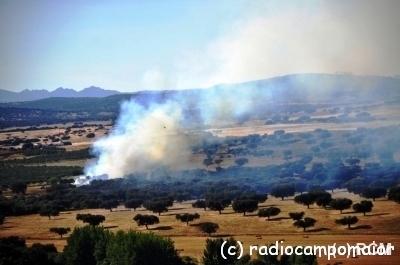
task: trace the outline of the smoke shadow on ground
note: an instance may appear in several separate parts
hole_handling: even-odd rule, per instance
[[[170,230],[174,229],[170,226],[158,226],[160,227],[150,228],[147,230]]]
[[[314,232],[318,232],[332,230],[328,228],[323,228],[325,227],[321,228],[311,229],[304,231],[307,232],[311,232],[309,233]]]
[[[267,221],[278,221],[292,219],[289,217],[277,217],[279,218],[267,219],[265,220]]]
[[[370,225],[359,225],[361,226],[350,227],[349,230],[353,230],[368,229],[372,229],[372,226]]]
[[[382,216],[391,214],[389,213],[376,213],[374,214],[366,214],[365,217],[376,216]]]

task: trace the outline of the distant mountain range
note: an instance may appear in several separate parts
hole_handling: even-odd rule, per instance
[[[29,90],[27,89],[20,92],[14,92],[0,89],[0,102],[13,102],[30,101],[48,98],[53,97],[94,97],[98,98],[105,97],[117,94],[120,94],[120,92],[113,90],[106,90],[95,86],[91,86],[80,91],[77,91],[73,89],[60,87],[55,90],[50,92],[46,90]]]

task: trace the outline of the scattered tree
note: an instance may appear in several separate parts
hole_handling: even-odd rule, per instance
[[[316,204],[321,207],[324,207],[325,210],[326,208],[333,199],[332,200],[331,196],[321,196],[323,197],[318,197],[316,200]]]
[[[200,215],[196,213],[194,214],[184,213],[186,214],[176,214],[176,219],[181,221],[182,222],[186,222],[188,226],[188,223],[200,218]]]
[[[247,199],[241,200],[243,199],[233,200],[232,208],[235,212],[242,213],[243,213],[243,216],[245,216],[246,212],[253,212],[258,209],[258,201],[254,200]]]
[[[305,213],[303,212],[290,212],[289,215],[291,219],[296,220],[294,221],[301,220],[303,218]]]
[[[288,184],[285,184],[281,185],[276,185],[271,188],[270,193],[273,197],[280,198],[281,198],[283,201],[285,197],[293,196],[295,192],[295,186],[293,185]]]
[[[159,219],[157,216],[151,215],[144,215],[138,214],[134,216],[133,219],[137,224],[139,226],[146,226],[146,229],[148,229],[148,225],[152,225],[157,224],[159,223]]]
[[[50,221],[51,217],[52,216],[59,216],[59,211],[55,209],[49,208],[43,208],[43,209],[39,211],[39,215],[41,216],[45,216],[49,218]]]
[[[381,198],[386,196],[387,194],[387,190],[384,188],[374,187],[367,187],[361,192],[360,196],[365,198],[368,199],[373,199],[374,202],[376,198]]]
[[[341,214],[343,210],[348,209],[350,208],[352,204],[352,200],[345,198],[339,198],[337,199],[333,199],[329,204],[329,205],[332,209],[339,210]]]
[[[211,234],[216,232],[219,228],[219,225],[217,223],[209,222],[203,222],[205,223],[200,223],[198,226],[199,230],[203,232],[209,234],[207,235],[211,236]]]
[[[239,166],[243,166],[248,163],[248,159],[246,158],[240,158],[235,160],[235,164]]]
[[[20,182],[16,182],[12,184],[11,185],[11,191],[14,193],[18,194],[20,193],[25,194],[25,193],[27,189],[27,184]]]
[[[127,200],[124,205],[125,205],[125,208],[133,208],[135,212],[137,207],[138,208],[142,206],[143,202],[143,200],[139,199],[129,199],[131,200]]]
[[[299,204],[302,204],[307,206],[308,209],[309,207],[309,206],[315,203],[315,197],[308,193],[304,193],[306,194],[301,194],[294,197],[294,201]]]
[[[293,225],[296,227],[301,228],[303,228],[303,231],[307,231],[305,230],[309,227],[313,227],[314,225],[317,221],[315,219],[308,217],[303,218],[305,219],[296,220]]]
[[[373,207],[373,203],[370,201],[364,200],[359,203],[354,204],[352,207],[353,210],[358,213],[362,212],[364,215],[365,216],[367,212],[371,212]]]
[[[398,186],[390,188],[387,196],[388,198],[388,200],[392,200],[399,204],[400,204],[400,186]]]
[[[77,214],[76,219],[76,220],[80,220],[91,225],[92,226],[97,226],[101,223],[105,221],[105,216],[101,215],[83,214]]]
[[[279,208],[275,207],[270,207],[268,208],[264,208],[259,210],[258,215],[260,217],[268,217],[268,221],[271,218],[269,217],[278,215],[281,211]]]
[[[116,208],[120,205],[119,204],[118,200],[112,199],[113,200],[108,200],[104,201],[100,204],[100,208],[106,209],[111,211],[109,212],[112,212],[112,208]]]
[[[203,208],[206,212],[206,206],[207,208],[206,201],[204,200],[197,200],[196,202],[192,203],[192,207],[195,208]]]
[[[229,247],[233,246],[237,249],[236,243],[237,241],[232,237],[227,240],[223,249],[224,255],[226,259],[223,258],[221,254],[221,248],[224,241],[222,238],[211,239],[207,239],[202,259],[202,264],[207,265],[227,265],[236,264],[238,255],[236,252],[235,255],[231,255],[228,252]]]
[[[348,216],[344,217],[340,219],[335,220],[335,223],[338,224],[343,225],[347,225],[349,230],[350,228],[350,226],[357,223],[358,222],[358,218],[355,216]]]
[[[62,238],[63,235],[66,234],[72,230],[70,228],[60,227],[54,227],[49,229],[50,232],[58,234]]]

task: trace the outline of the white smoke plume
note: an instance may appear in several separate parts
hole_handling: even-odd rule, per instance
[[[160,166],[167,166],[176,163],[181,157],[186,155],[189,150],[186,136],[182,132],[180,122],[182,120],[181,113],[181,109],[176,102],[169,102],[165,104],[153,104],[146,108],[132,100],[122,103],[120,115],[112,132],[107,136],[96,141],[93,145],[92,149],[94,153],[98,158],[94,164],[88,165],[85,169],[85,175],[92,176],[100,176],[106,174],[110,178],[118,178],[134,172],[146,172]]]

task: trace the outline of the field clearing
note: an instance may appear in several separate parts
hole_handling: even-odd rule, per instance
[[[256,244],[262,245],[271,243],[278,239],[285,239],[284,244],[297,245],[321,244],[370,243],[374,240],[378,243],[392,243],[395,247],[394,255],[389,257],[362,257],[350,259],[340,258],[335,261],[341,261],[345,264],[355,264],[361,262],[365,264],[396,264],[400,259],[400,225],[398,221],[400,216],[399,205],[385,199],[377,199],[374,203],[373,211],[365,216],[345,209],[342,214],[335,210],[325,210],[315,205],[310,206],[310,210],[304,205],[295,204],[292,197],[282,200],[271,197],[264,203],[260,204],[259,208],[274,206],[281,208],[281,212],[278,216],[272,217],[270,221],[259,217],[254,213],[241,214],[233,212],[231,207],[226,208],[221,214],[215,211],[191,208],[191,202],[175,203],[169,212],[160,214],[160,224],[152,226],[147,230],[143,227],[138,227],[132,219],[135,214],[153,214],[142,208],[135,211],[120,206],[112,212],[104,209],[98,209],[63,212],[58,216],[51,219],[37,215],[33,215],[7,218],[0,231],[0,237],[13,235],[26,238],[28,245],[36,242],[45,243],[53,243],[61,252],[66,242],[65,238],[61,239],[58,235],[49,232],[50,227],[80,227],[85,224],[75,219],[77,213],[103,214],[107,219],[102,225],[112,231],[131,229],[146,232],[151,231],[163,236],[170,236],[175,242],[176,248],[182,250],[181,254],[200,258],[203,250],[206,237],[203,233],[197,230],[196,224],[200,222],[212,221],[218,223],[220,228],[213,236],[233,236],[248,246]],[[317,222],[315,226],[304,232],[292,225],[293,221],[288,217],[288,213],[295,211],[304,211],[306,216],[315,218]],[[350,230],[343,226],[336,225],[333,220],[350,215],[356,215],[360,221]],[[200,214],[200,220],[194,222],[187,225],[176,220],[175,213],[192,213],[196,212]],[[362,200],[358,195],[350,194],[343,190],[334,190],[333,198],[346,197],[352,199],[354,204]],[[327,264],[326,258],[321,258],[321,264]],[[255,238],[258,234],[262,235],[262,239]]]

